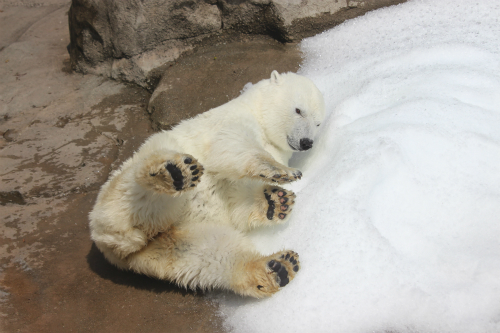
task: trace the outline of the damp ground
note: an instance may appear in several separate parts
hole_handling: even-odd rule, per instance
[[[201,291],[187,291],[170,283],[119,270],[108,264],[90,240],[87,216],[95,201],[100,187],[106,180],[111,171],[119,167],[147,138],[161,127],[167,127],[234,98],[247,82],[256,82],[269,76],[271,70],[296,71],[302,58],[295,44],[284,45],[267,38],[214,39],[213,44],[200,48],[181,58],[167,70],[166,84],[170,85],[158,110],[147,112],[151,93],[139,87],[92,75],[83,75],[71,72],[67,50],[69,39],[67,19],[69,1],[52,0],[43,2],[0,2],[0,164],[0,332],[223,332],[222,321],[217,315],[217,305],[209,301]]]

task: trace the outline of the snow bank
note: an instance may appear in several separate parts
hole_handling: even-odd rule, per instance
[[[256,301],[229,295],[220,300],[227,326],[237,332],[461,332],[500,332],[500,1],[415,1],[373,12],[303,42],[306,61],[300,72],[314,80],[325,95],[328,113],[321,135],[312,152],[295,156],[292,162],[304,172],[304,179],[291,187],[299,194],[293,217],[288,225],[256,231],[254,241],[263,252],[268,253],[285,248],[295,249],[300,255],[302,269],[292,283],[270,299]]]

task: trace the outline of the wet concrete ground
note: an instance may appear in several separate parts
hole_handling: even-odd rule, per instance
[[[168,70],[173,81],[163,106],[168,112],[150,115],[147,110],[150,93],[140,88],[99,77],[71,72],[66,47],[69,42],[67,15],[70,3],[62,0],[34,1],[0,1],[0,332],[223,332],[222,321],[217,315],[217,306],[209,301],[202,292],[187,291],[169,283],[118,270],[107,263],[90,240],[87,216],[94,203],[99,189],[110,173],[132,154],[161,123],[171,124],[235,97],[246,82],[267,78],[272,67],[282,71],[297,70],[301,56],[294,45],[284,46],[268,39],[239,40],[237,45],[221,41],[184,57]],[[179,81],[187,84],[174,84]]]

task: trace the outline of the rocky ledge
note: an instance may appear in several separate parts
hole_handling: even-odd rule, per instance
[[[385,6],[404,2],[404,0],[369,0],[361,1],[339,0],[147,0],[73,0],[69,13],[69,22],[71,42],[69,46],[72,68],[78,72],[98,74],[125,81],[133,82],[150,90],[154,89],[164,70],[183,54],[192,50],[200,44],[209,45],[213,44],[213,38],[231,40],[241,38],[242,35],[267,35],[280,42],[296,42],[305,37],[310,36],[371,10]]]

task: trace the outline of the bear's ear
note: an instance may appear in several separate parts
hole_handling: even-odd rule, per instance
[[[271,73],[271,77],[270,79],[272,84],[276,84],[277,85],[281,84],[282,80],[282,78],[280,74],[275,70]]]

